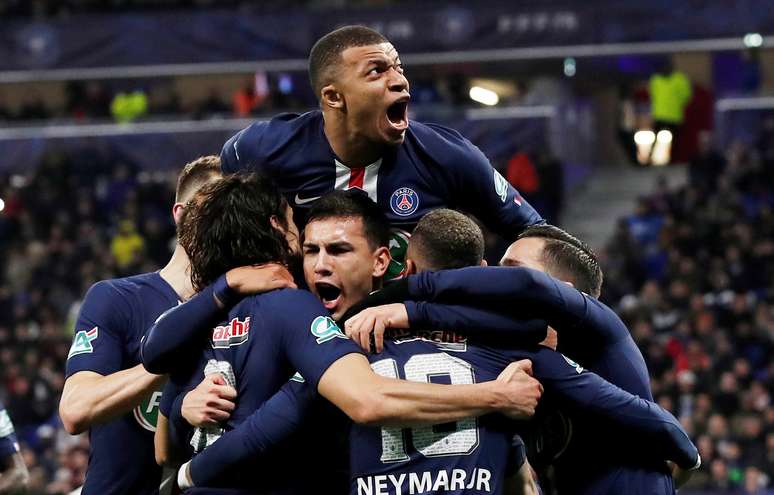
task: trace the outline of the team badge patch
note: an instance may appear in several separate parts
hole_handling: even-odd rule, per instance
[[[567,363],[576,370],[577,373],[579,374],[583,372],[584,368],[577,363],[562,354],[562,356]]]
[[[508,183],[506,179],[496,170],[494,170],[494,185],[496,194],[499,196],[502,202],[506,202],[508,191]]]
[[[88,331],[85,330],[76,332],[73,342],[68,354],[68,359],[79,354],[89,353],[93,353],[94,349],[92,343],[98,336],[98,327],[95,327]]]
[[[404,274],[406,253],[410,237],[409,233],[400,229],[391,229],[390,234],[389,247],[391,258],[390,263],[384,277],[385,280],[394,280],[403,277]]]
[[[214,327],[211,342],[213,349],[223,349],[242,344],[247,341],[249,337],[250,317],[247,317],[243,322],[237,318],[232,319],[227,325]]]
[[[407,187],[403,187],[396,190],[392,195],[390,199],[390,205],[393,212],[400,216],[408,216],[416,212],[419,206],[419,198],[417,193],[412,189]]]
[[[335,338],[347,338],[335,322],[330,317],[318,316],[313,321],[310,328],[311,333],[317,338],[316,341],[319,345]]]

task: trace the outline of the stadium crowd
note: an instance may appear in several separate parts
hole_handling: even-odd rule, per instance
[[[774,176],[774,140],[763,137],[755,148],[735,143],[723,154],[709,151],[690,164],[690,183],[674,190],[662,183],[650,196],[641,199],[635,213],[620,220],[617,231],[602,254],[606,277],[602,298],[620,311],[647,359],[657,402],[677,415],[697,443],[706,467],[695,475],[689,488],[715,493],[763,493],[774,470],[774,364],[770,360],[774,330]],[[88,460],[87,436],[70,437],[62,429],[56,411],[64,379],[63,371],[73,332],[73,321],[84,293],[94,281],[159,269],[168,257],[175,233],[168,209],[174,193],[174,173],[136,172],[129,163],[85,149],[74,156],[51,152],[41,167],[23,176],[0,176],[0,196],[6,205],[0,214],[0,253],[6,261],[0,280],[0,364],[2,376],[1,396],[17,428],[31,476],[30,493],[64,494],[82,484]]]

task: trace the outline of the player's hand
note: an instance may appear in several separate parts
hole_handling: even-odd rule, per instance
[[[696,465],[691,469],[685,469],[681,468],[671,461],[667,461],[667,463],[670,468],[673,480],[674,480],[675,488],[679,489],[683,487],[692,477],[693,473],[698,470],[701,465],[701,458],[699,455]]]
[[[185,395],[182,405],[182,414],[188,423],[195,427],[212,426],[228,419],[235,408],[234,401],[237,395],[236,390],[227,384],[223,377],[218,372],[207,376],[196,388]]]
[[[373,334],[376,353],[381,353],[384,347],[384,332],[390,328],[398,328],[405,329],[409,328],[409,323],[407,311],[405,305],[401,303],[394,303],[365,309],[345,322],[345,333],[366,352],[370,352],[371,348],[370,343],[371,335]]]
[[[239,267],[229,270],[226,274],[226,281],[229,287],[236,292],[242,295],[258,294],[281,288],[297,288],[292,276],[285,266],[277,263],[267,263],[265,264]]]
[[[539,344],[546,347],[547,347],[553,350],[556,350],[558,343],[558,336],[557,332],[553,328],[549,326],[547,330],[546,338]]]
[[[504,386],[507,399],[504,405],[500,409],[502,413],[511,418],[520,420],[527,419],[534,415],[539,400],[543,392],[543,387],[537,380],[532,377],[532,364],[530,360],[522,360],[512,363],[505,368],[498,377],[496,381]]]

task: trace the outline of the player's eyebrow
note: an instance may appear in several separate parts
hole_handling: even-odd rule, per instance
[[[346,241],[337,241],[326,244],[326,249],[330,251],[348,251],[353,249],[353,245]]]

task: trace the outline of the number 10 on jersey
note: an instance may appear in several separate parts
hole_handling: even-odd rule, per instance
[[[476,418],[468,418],[455,422],[452,431],[437,431],[438,425],[409,428],[385,427],[381,428],[382,453],[381,460],[384,464],[409,460],[406,442],[411,442],[415,450],[426,457],[437,457],[459,455],[468,455],[476,449],[479,443],[478,423]],[[452,384],[471,384],[475,382],[474,371],[468,363],[443,353],[413,355],[406,363],[404,367],[405,380],[430,383],[433,377],[447,376]],[[398,365],[395,359],[389,358],[372,363],[371,366],[376,373],[382,376],[399,379]]]

